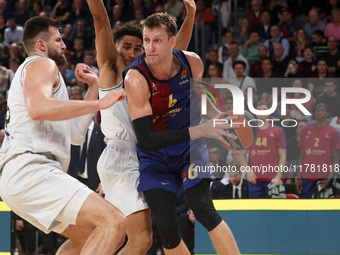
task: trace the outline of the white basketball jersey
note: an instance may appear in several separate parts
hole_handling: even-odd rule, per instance
[[[128,108],[128,104],[126,100],[124,100],[116,103],[111,107],[107,109],[101,111],[101,128],[103,133],[107,138],[112,139],[116,139],[128,141],[136,144],[137,142],[135,134],[132,125],[130,117]],[[111,91],[116,90],[122,88],[123,81],[118,85],[108,89],[104,89],[100,88],[99,93],[99,97],[101,98]]]
[[[33,57],[28,57],[19,67],[14,76],[8,95],[8,107],[6,123],[6,137],[2,146],[0,156],[0,172],[4,164],[9,160],[19,154],[27,152],[42,154],[47,155],[49,158],[57,160],[61,165],[64,171],[68,169],[70,154],[71,135],[73,120],[58,121],[38,120],[31,120],[25,104],[23,93],[23,73],[26,66],[31,62],[40,58],[35,56]],[[53,98],[69,100],[66,86],[60,73],[59,74],[60,84],[53,89]]]

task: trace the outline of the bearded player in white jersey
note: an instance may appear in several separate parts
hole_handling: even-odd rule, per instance
[[[66,47],[59,32],[59,21],[44,17],[34,17],[26,22],[23,34],[23,43],[29,56],[17,71],[12,82],[8,98],[8,107],[6,125],[6,137],[1,149],[0,160],[0,195],[7,205],[17,214],[46,233],[53,231],[61,234],[69,238],[59,249],[58,254],[103,254],[112,255],[124,241],[126,224],[125,217],[108,202],[75,179],[65,173],[69,164],[71,143],[79,145],[84,142],[87,129],[92,119],[92,112],[111,107],[116,102],[125,98],[124,90],[116,90],[97,101],[99,84],[98,80],[85,64],[76,68],[77,78],[84,82],[89,83],[90,87],[83,101],[69,100],[66,87],[61,75],[58,70],[57,65],[63,65],[66,61],[64,53]]]

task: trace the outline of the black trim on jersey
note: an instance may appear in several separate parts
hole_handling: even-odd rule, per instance
[[[193,77],[192,73],[191,66],[184,52],[180,50],[178,50],[179,52],[185,60],[187,65],[188,65],[191,76],[191,79]]]
[[[180,75],[183,68],[182,62],[180,60],[176,55],[177,54],[172,53],[178,60],[180,63],[180,68],[177,74],[170,78],[171,79],[165,80],[160,80],[155,77],[154,76],[151,72],[146,62],[145,61],[145,56],[142,57],[142,63],[145,67],[147,71],[151,78],[160,83],[168,83],[172,81],[174,79],[179,75]]]
[[[148,78],[142,70],[137,66],[133,66],[128,68],[130,69],[125,72],[123,72],[123,82],[125,79],[125,77],[128,71],[131,69],[137,70],[140,74],[142,74],[146,81],[148,85],[150,93],[150,98],[149,100],[151,105],[152,99],[152,89],[151,84]],[[123,83],[123,89],[124,87],[124,81]]]
[[[21,77],[22,79],[22,75],[24,70],[28,64],[38,59],[42,59],[42,57],[38,56],[34,56],[34,57],[25,63],[26,64],[22,67],[21,72],[19,79],[21,86],[23,86],[23,83]],[[13,78],[14,80],[14,77]]]
[[[53,95],[59,91],[61,87],[62,83],[62,81],[60,80],[59,84],[56,88],[56,90],[51,94]],[[63,80],[63,78],[59,72],[58,74],[61,80],[62,78]]]
[[[123,88],[123,79],[120,83],[112,87],[108,88],[103,88],[99,87],[99,90],[104,92],[111,91],[112,91],[120,87]]]

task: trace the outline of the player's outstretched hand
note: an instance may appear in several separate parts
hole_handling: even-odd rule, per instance
[[[229,116],[225,118],[221,118],[224,114],[225,113],[220,113],[222,114],[219,114],[214,118],[210,120],[202,125],[205,130],[205,137],[218,139],[221,143],[227,146],[231,146],[230,145],[224,137],[228,137],[233,139],[237,139],[238,138],[234,135],[228,132],[227,129],[236,128],[240,126],[236,124],[230,125],[230,120],[234,120],[238,118],[235,116]]]
[[[187,11],[188,14],[193,14],[193,16],[196,12],[196,4],[194,0],[183,0],[183,2]]]
[[[102,109],[106,109],[110,107],[116,103],[116,102],[124,100],[126,97],[125,90],[123,89],[118,89],[120,90],[115,90],[110,92],[102,98],[98,100],[99,102],[99,108]]]
[[[91,71],[89,66],[85,64],[78,64],[76,67],[75,71],[76,79],[80,81],[86,83],[90,86],[99,86],[99,79],[97,75]]]

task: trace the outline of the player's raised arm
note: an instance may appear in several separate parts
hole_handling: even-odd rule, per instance
[[[196,9],[196,5],[194,0],[183,0],[186,10],[186,16],[184,21],[181,27],[176,36],[176,43],[175,48],[178,49],[183,50],[187,50],[189,44],[192,36],[193,29],[195,17]]]
[[[25,101],[30,117],[34,120],[49,120],[54,121],[65,120],[73,118],[97,111],[111,106],[116,102],[123,99],[125,95],[124,91],[112,91],[116,93],[110,95],[110,98],[104,98],[100,100],[84,101],[54,99],[52,96],[53,87],[57,86],[60,80],[57,67],[53,60],[45,58],[41,59],[38,59],[27,65],[23,79],[23,90]]]
[[[117,66],[117,61],[122,61],[118,56],[119,54],[114,44],[110,22],[104,5],[102,0],[87,0],[90,10],[94,19],[95,30],[96,44],[97,56],[98,66],[100,70],[107,68],[112,69],[112,66]],[[101,82],[101,87],[106,85]],[[123,61],[122,63],[120,64],[124,65]]]

